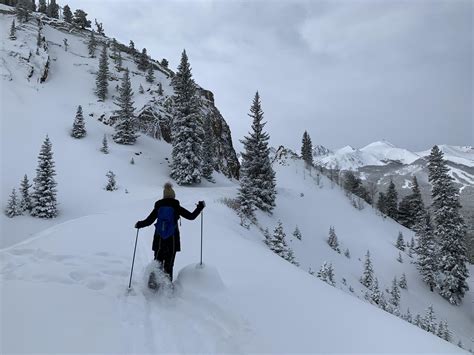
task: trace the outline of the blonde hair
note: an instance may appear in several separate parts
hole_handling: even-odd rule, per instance
[[[163,191],[163,198],[175,198],[175,191],[173,190],[173,186],[170,182],[166,182],[168,183],[165,183]]]

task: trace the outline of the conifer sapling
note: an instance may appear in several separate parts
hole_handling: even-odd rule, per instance
[[[14,188],[11,193],[6,207],[4,212],[7,217],[12,218],[16,216],[21,215],[22,213],[17,196],[16,191]]]
[[[83,113],[81,105],[79,105],[77,109],[77,110],[71,133],[71,136],[78,139],[86,136],[85,122],[84,120]]]
[[[117,187],[115,177],[117,176],[111,171],[107,171],[109,172],[105,175],[108,179],[108,181],[105,189],[108,191],[112,191],[117,190]]]

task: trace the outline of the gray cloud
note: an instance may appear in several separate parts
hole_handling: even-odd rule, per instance
[[[196,82],[214,92],[217,105],[230,124],[236,145],[251,126],[247,114],[255,91],[259,89],[272,144],[283,144],[299,149],[302,132],[307,128],[314,143],[334,147],[347,144],[361,146],[375,140],[386,139],[395,144],[412,149],[424,149],[436,143],[459,144],[473,144],[473,5],[470,0],[364,1],[148,1],[120,2],[109,0],[73,0],[68,3],[73,8],[81,7],[105,24],[106,33],[126,43],[133,38],[137,48],[145,47],[154,58],[167,57],[172,68],[177,66],[182,49],[187,48]]]

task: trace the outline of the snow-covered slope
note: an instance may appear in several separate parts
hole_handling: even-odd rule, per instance
[[[392,144],[386,141],[380,141],[369,144],[360,150],[372,155],[378,159],[383,162],[397,161],[406,164],[410,164],[420,158],[420,156],[405,149],[400,148],[396,147]]]
[[[60,216],[52,220],[39,220],[25,215],[11,219],[1,215],[0,285],[1,293],[0,353],[125,353],[192,352],[196,353],[385,352],[453,353],[460,349],[351,295],[341,282],[343,276],[359,296],[361,288],[357,281],[362,269],[361,261],[367,248],[372,252],[376,274],[384,286],[396,274],[407,272],[409,289],[402,294],[402,310],[409,306],[413,314],[422,312],[432,302],[440,319],[447,319],[455,337],[468,344],[474,317],[467,301],[458,309],[428,291],[418,280],[412,264],[395,262],[396,251],[392,244],[401,226],[376,216],[369,208],[362,211],[354,209],[341,191],[332,188],[326,179],[321,179],[323,187],[317,187],[299,160],[287,159],[287,165],[276,164],[278,187],[277,207],[273,216],[259,215],[260,225],[272,228],[281,219],[288,235],[297,224],[303,232],[303,241],[291,241],[302,268],[295,267],[269,251],[262,241],[261,231],[253,226],[250,230],[242,228],[235,213],[220,201],[237,194],[237,183],[215,173],[216,184],[204,183],[198,187],[176,188],[177,196],[185,208],[192,209],[198,200],[205,199],[208,205],[204,212],[204,269],[194,267],[200,256],[200,221],[182,223],[182,251],[176,258],[176,293],[172,296],[150,294],[142,285],[151,258],[152,228],[140,231],[133,283],[134,293],[126,293],[135,237],[134,223],[148,214],[168,177],[169,145],[146,136],[140,137],[136,145],[130,147],[117,145],[110,140],[110,154],[104,155],[99,150],[103,135],[111,136],[112,128],[97,121],[98,112],[110,113],[112,102],[98,103],[93,93],[96,60],[86,58],[84,38],[44,26],[51,63],[48,80],[42,84],[26,79],[19,63],[3,50],[1,55],[10,76],[2,76],[1,87],[2,206],[13,187],[17,187],[24,173],[33,178],[40,145],[47,133],[51,139],[56,163]],[[332,287],[305,272],[310,265],[315,271],[325,260],[332,261],[336,271],[337,287]],[[324,241],[329,225],[334,225],[344,247],[349,247],[353,258],[347,259],[328,248]],[[80,140],[72,139],[69,134],[76,108],[80,103],[84,109],[88,135]],[[119,190],[111,193],[104,190],[107,170],[116,172]],[[8,33],[11,16],[0,15],[1,34]],[[137,89],[144,77],[135,74],[132,78],[136,101],[142,100]],[[70,46],[67,54],[60,45],[66,35]],[[19,42],[27,30],[18,30]],[[124,64],[135,68],[129,59]]]
[[[439,145],[440,150],[444,153],[446,159],[449,161],[471,167],[474,167],[474,148],[470,146],[457,146],[443,145]],[[430,154],[430,149],[425,151],[416,153],[420,156],[425,157]]]
[[[346,146],[337,150],[332,154],[315,158],[315,161],[319,164],[324,166],[328,168],[332,168],[346,170],[355,170],[363,166],[372,165],[376,166],[385,164],[373,155],[364,151],[359,149],[355,149],[350,146]]]

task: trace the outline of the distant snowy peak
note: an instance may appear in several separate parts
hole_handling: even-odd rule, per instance
[[[379,166],[385,164],[372,155],[361,150],[355,149],[351,146],[347,146],[337,150],[332,154],[322,157],[316,158],[316,162],[328,168],[333,168],[345,170],[356,170],[361,167],[371,165]]]
[[[405,164],[410,164],[419,159],[420,157],[419,155],[402,148],[399,148],[390,143],[386,141],[377,141],[366,146],[360,149],[363,151],[372,155],[376,158],[382,162],[387,163],[391,161],[396,161]]]
[[[444,158],[447,160],[457,164],[461,164],[470,167],[474,167],[474,147],[470,146],[460,146],[442,145],[438,145],[439,149],[444,153]],[[422,157],[426,157],[430,155],[431,149],[429,149],[424,151],[416,153]]]
[[[332,151],[322,145],[317,145],[313,147],[313,157],[328,156],[326,155],[332,154]]]

